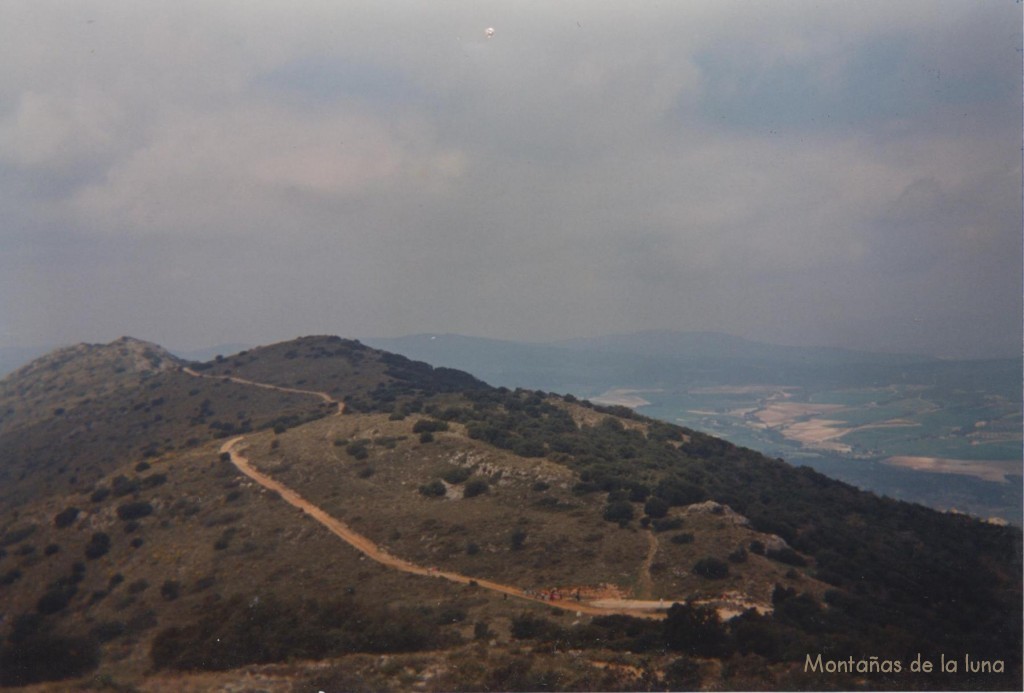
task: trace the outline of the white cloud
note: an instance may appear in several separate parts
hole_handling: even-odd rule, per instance
[[[302,233],[289,223],[295,200],[324,199],[337,203],[388,195],[417,181],[420,194],[443,193],[445,187],[464,173],[466,159],[459,151],[434,145],[427,125],[409,121],[389,122],[363,114],[344,111],[309,115],[261,104],[206,113],[179,115],[153,131],[149,142],[113,166],[103,180],[84,187],[70,200],[66,210],[70,216],[88,220],[95,231],[119,233],[239,233],[288,228],[291,233]]]
[[[940,291],[934,278],[897,276],[892,267],[965,265],[980,273],[1005,314],[1020,315],[1019,269],[1007,266],[1019,227],[1019,184],[1019,21],[1019,8],[969,3],[694,2],[640,6],[594,2],[303,2],[68,3],[40,1],[16,7],[0,26],[0,167],[8,184],[0,192],[0,242],[16,248],[30,274],[55,278],[47,296],[87,291],[104,296],[73,324],[144,320],[146,306],[124,305],[129,294],[167,314],[163,296],[195,305],[200,288],[244,326],[256,309],[232,298],[252,275],[271,283],[261,307],[294,328],[329,317],[349,334],[451,329],[504,336],[558,336],[645,327],[709,327],[738,330],[771,322],[787,301],[799,300],[806,334],[825,335],[848,315],[897,294],[909,310],[943,311],[934,296],[961,311],[978,297],[961,276]],[[112,244],[132,248],[124,259],[145,272],[76,269],[72,286],[65,256],[50,251],[66,237],[99,254]],[[952,207],[926,199],[885,234],[899,197],[917,181],[933,181]],[[322,302],[313,279],[342,267],[347,302]],[[231,253],[236,270],[208,277],[210,252]],[[19,325],[30,325],[31,307],[19,306]],[[161,290],[132,290],[143,276]],[[40,333],[61,321],[51,317],[38,319]],[[1010,77],[999,55],[1009,45]]]

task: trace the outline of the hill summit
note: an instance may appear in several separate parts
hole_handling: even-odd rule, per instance
[[[1021,532],[876,496],[687,428],[548,392],[494,388],[459,370],[438,368],[337,337],[314,335],[192,364],[132,338],[59,350],[0,381],[0,608],[0,686],[54,681],[55,690],[98,684],[154,690],[212,687],[243,678],[264,690],[645,690],[655,688],[1017,688],[1021,681]],[[984,658],[989,667],[952,680],[909,670],[918,654]]]

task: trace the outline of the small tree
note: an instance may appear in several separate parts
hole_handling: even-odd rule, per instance
[[[118,506],[117,510],[117,514],[120,519],[124,521],[135,520],[149,515],[153,512],[153,508],[150,503],[142,501],[131,502]]]
[[[709,579],[721,579],[727,577],[729,573],[729,568],[727,563],[716,558],[712,557],[707,557],[698,561],[693,568],[693,573]]]
[[[71,525],[78,516],[80,511],[75,507],[68,507],[57,514],[54,518],[54,523],[57,528],[65,528]]]
[[[621,526],[627,523],[634,518],[634,510],[632,504],[625,500],[621,501],[616,501],[609,503],[606,507],[602,518],[607,521],[619,523]]]
[[[464,490],[464,497],[469,498],[477,496],[488,492],[489,488],[488,483],[483,479],[479,478],[475,478],[466,483]]]
[[[422,495],[429,497],[438,497],[446,495],[446,488],[443,482],[439,479],[435,479],[427,484],[420,486],[419,491]]]
[[[470,469],[463,467],[456,467],[453,469],[449,470],[442,474],[442,478],[447,482],[451,484],[459,484],[467,480],[471,475]]]
[[[661,498],[656,496],[652,496],[647,499],[644,508],[644,512],[652,518],[664,518],[670,508],[669,504]]]

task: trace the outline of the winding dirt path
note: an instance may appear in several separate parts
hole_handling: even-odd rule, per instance
[[[254,468],[238,449],[246,436],[238,436],[222,444],[220,452],[229,454],[231,461],[241,472],[260,485],[279,494],[282,499],[301,510],[351,546],[373,560],[385,566],[411,574],[444,579],[460,584],[473,585],[518,599],[542,604],[567,611],[597,615],[618,614],[650,619],[665,619],[664,611],[651,611],[653,602],[637,600],[634,605],[628,600],[615,600],[615,606],[604,606],[569,600],[544,600],[527,593],[521,588],[481,578],[470,577],[456,572],[424,567],[394,556],[369,539],[307,500],[295,491]],[[337,415],[344,414],[344,404],[324,392],[297,389],[257,382],[233,376],[206,375],[186,367],[182,371],[193,377],[217,379],[226,378],[237,383],[286,392],[319,396],[325,402],[337,405]],[[650,548],[642,571],[648,583],[646,590],[650,591],[650,565],[657,550],[657,538],[650,532]],[[662,601],[659,609],[668,608]]]
[[[658,540],[654,532],[649,530],[647,532],[649,546],[647,555],[641,567],[638,582],[637,596],[643,599],[649,599],[653,594],[653,583],[650,571],[654,559],[659,547]]]
[[[664,614],[655,613],[626,607],[612,609],[579,602],[563,600],[547,601],[528,595],[520,588],[481,578],[471,577],[454,572],[424,567],[394,556],[369,539],[307,500],[290,488],[255,469],[236,447],[244,440],[244,436],[239,436],[223,444],[220,451],[229,453],[232,462],[241,472],[265,488],[279,493],[282,499],[301,510],[351,546],[373,560],[385,566],[405,572],[426,577],[434,577],[465,585],[474,584],[482,588],[524,600],[543,604],[559,609],[596,615],[623,614],[647,618],[664,618]]]
[[[298,389],[258,382],[234,376],[216,375],[209,375],[198,372],[188,367],[182,367],[183,372],[191,376],[196,377],[219,380],[228,380],[240,384],[248,385],[261,388],[291,393],[317,396],[326,403],[336,405],[337,409],[336,413],[340,415],[344,412],[344,404],[333,398],[325,392]]]

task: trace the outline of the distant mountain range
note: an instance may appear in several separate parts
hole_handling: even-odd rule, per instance
[[[393,338],[365,338],[364,343],[438,365],[465,370],[494,385],[574,392],[579,395],[596,395],[610,388],[686,388],[757,383],[823,387],[868,387],[908,380],[926,382],[941,381],[946,387],[983,380],[995,390],[1012,396],[1020,381],[1012,375],[1019,370],[1020,358],[989,361],[946,361],[923,355],[882,353],[822,347],[802,347],[767,344],[719,333],[654,331],[573,340],[544,344],[497,340],[449,334],[424,334]]]
[[[895,364],[918,363],[938,360],[933,357],[919,355],[872,352],[829,347],[784,346],[751,340],[719,332],[652,330],[629,333],[564,340],[551,345],[580,350],[588,350],[653,357],[666,357],[690,359],[741,359],[797,363],[808,365],[875,364]]]

